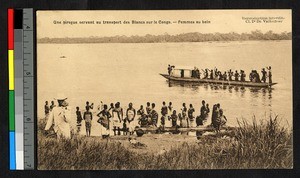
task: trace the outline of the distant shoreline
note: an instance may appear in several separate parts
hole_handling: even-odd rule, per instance
[[[63,38],[48,38],[48,37],[37,39],[37,43],[56,43],[61,44],[84,43],[169,43],[192,42],[220,42],[243,41],[271,41],[292,40],[292,33],[290,32],[274,33],[271,31],[264,33],[258,30],[247,33],[243,33],[241,34],[233,32],[229,33],[210,33],[204,34],[196,32],[192,33],[186,33],[174,35],[165,34],[161,35],[150,35],[148,34],[144,36],[125,36],[99,37],[81,37],[67,38],[69,37]]]

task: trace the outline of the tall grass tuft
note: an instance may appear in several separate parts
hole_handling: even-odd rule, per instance
[[[235,169],[262,168],[282,168],[289,169],[293,167],[293,160],[292,133],[278,124],[278,116],[274,118],[270,117],[268,121],[257,123],[255,117],[250,125],[246,120],[238,120],[238,126],[230,136],[219,135],[215,136],[204,136],[195,143],[189,143],[185,142],[178,146],[173,147],[168,151],[162,154],[156,154],[152,153],[140,154],[132,151],[115,141],[107,142],[98,138],[76,137],[70,140],[58,140],[55,138],[47,138],[41,133],[38,134],[38,168],[43,170],[47,169],[52,170],[94,170],[115,169],[119,170],[138,169]]]

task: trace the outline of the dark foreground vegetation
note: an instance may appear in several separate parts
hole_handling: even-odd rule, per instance
[[[219,41],[238,41],[261,40],[292,40],[292,33],[290,32],[275,33],[271,31],[264,33],[258,30],[248,33],[237,33],[233,32],[227,33],[205,33],[205,34],[197,32],[191,33],[184,33],[176,35],[170,35],[166,33],[162,35],[152,35],[148,34],[144,36],[140,36],[136,35],[132,36],[124,36],[101,37],[74,38],[44,38],[38,39],[38,43],[151,43],[174,42],[196,42]]]
[[[94,170],[115,169],[119,170],[138,169],[235,169],[264,168],[270,169],[273,168],[281,168],[288,169],[293,168],[293,157],[292,132],[280,126],[276,117],[275,119],[270,118],[267,122],[256,124],[255,118],[251,124],[244,121],[240,122],[236,130],[224,137],[224,135],[210,136],[203,136],[196,142],[191,144],[184,142],[179,146],[174,147],[167,151],[161,154],[155,154],[151,153],[145,154],[140,154],[130,150],[122,145],[118,142],[112,141],[107,142],[98,137],[89,138],[83,137],[74,138],[70,140],[57,140],[54,138],[46,138],[39,130],[38,137],[38,168],[41,170]],[[39,129],[43,128],[42,123],[39,123]]]

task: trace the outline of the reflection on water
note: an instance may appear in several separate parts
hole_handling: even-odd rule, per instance
[[[250,97],[253,98],[257,98],[262,97],[263,100],[267,100],[265,99],[271,100],[272,98],[272,90],[273,92],[274,88],[270,88],[250,87],[239,86],[225,85],[218,84],[198,83],[194,83],[188,82],[190,83],[184,82],[172,81],[166,80],[166,84],[167,83],[169,87],[175,87],[190,88],[191,90],[196,92],[200,90],[200,88],[202,88],[206,91],[210,90],[211,91],[215,91],[222,90],[227,91],[230,93],[234,93],[238,96],[244,98],[242,97],[246,97],[245,94],[248,90],[249,91]]]
[[[225,112],[226,117],[230,118],[228,123],[232,124],[238,118],[252,118],[254,114],[258,117],[263,118],[271,113],[275,112],[275,114],[282,111],[279,109],[283,109],[280,106],[281,101],[278,98],[278,91],[275,98],[273,96],[275,89],[273,88],[265,88],[251,87],[235,86],[215,84],[201,83],[188,83],[172,81],[165,81],[165,86],[172,88],[172,90],[181,91],[182,94],[194,95],[195,97],[199,97],[205,99],[210,98],[209,102],[210,106],[217,103],[220,103]]]

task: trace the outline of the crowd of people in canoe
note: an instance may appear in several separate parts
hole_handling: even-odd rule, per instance
[[[91,135],[92,121],[96,115],[97,117],[97,123],[102,126],[101,133],[103,137],[108,137],[111,129],[115,135],[121,135],[121,131],[125,135],[129,134],[132,135],[137,127],[160,127],[162,130],[166,127],[187,128],[191,128],[203,125],[205,123],[211,124],[218,132],[221,126],[226,125],[227,119],[223,113],[220,104],[215,104],[212,108],[211,119],[211,123],[207,123],[210,111],[209,104],[203,100],[199,115],[195,115],[196,111],[191,103],[188,108],[185,103],[182,104],[182,108],[177,111],[173,108],[172,101],[167,106],[166,102],[162,102],[162,106],[159,114],[156,108],[156,104],[154,103],[147,102],[145,109],[142,104],[138,110],[135,109],[132,103],[128,103],[128,107],[125,113],[121,106],[120,102],[112,103],[109,105],[101,103],[98,107],[95,115],[91,111],[94,107],[94,103],[90,104],[87,100],[84,112],[82,113],[79,107],[76,107],[76,113],[77,131],[79,133],[84,119],[87,137]],[[59,107],[55,105],[54,101],[52,101],[50,107],[47,100],[44,106],[46,118],[51,113],[53,109]],[[62,114],[57,114],[57,117],[62,117]],[[53,125],[58,122],[53,121]],[[63,104],[61,107],[66,107]],[[50,129],[50,126],[45,130]]]
[[[220,71],[216,68],[209,70],[211,69],[201,69],[203,73],[203,77],[201,77],[201,73],[199,69],[196,67],[192,70],[191,78],[206,79],[219,80],[230,81],[236,81],[245,82],[246,80],[246,75],[244,70],[240,70],[240,72],[239,73],[236,69],[234,73],[231,69],[227,71],[222,72]],[[262,77],[260,79],[260,76],[257,70],[252,70],[249,75],[249,81],[252,82],[260,83],[261,82],[266,83],[268,78],[268,83],[272,83],[272,75],[271,66],[264,68],[262,68],[261,73]],[[176,67],[173,64],[172,67],[169,63],[168,68],[168,74],[172,76],[173,69]],[[184,75],[183,72],[182,70],[181,77],[185,76]],[[268,71],[265,70],[267,69]]]

